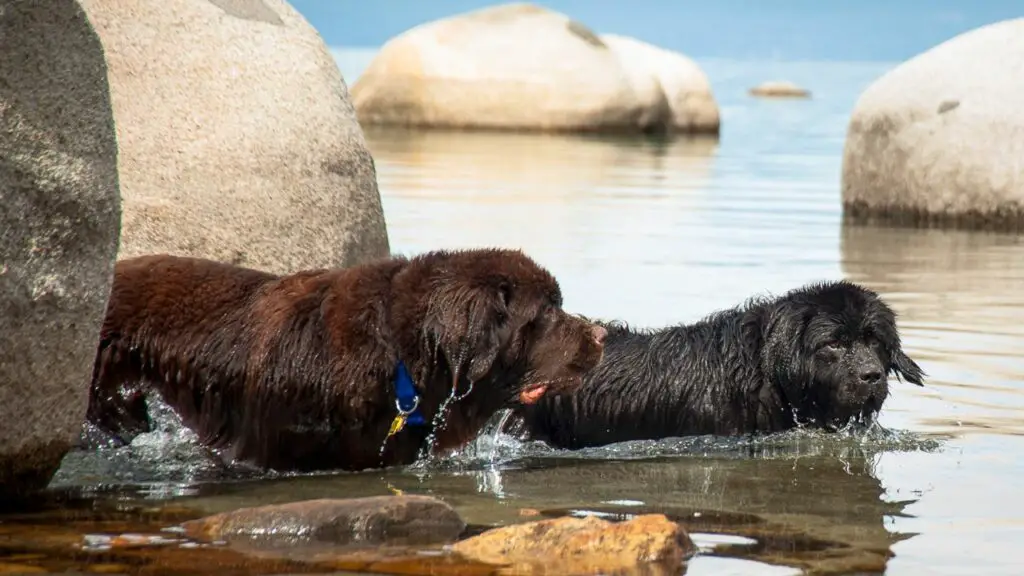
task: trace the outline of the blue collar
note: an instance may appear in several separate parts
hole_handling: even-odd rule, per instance
[[[396,367],[395,378],[394,382],[396,395],[396,402],[400,415],[406,416],[406,423],[414,425],[424,425],[426,422],[420,410],[419,404],[420,398],[417,393],[411,376],[403,361],[399,360]]]

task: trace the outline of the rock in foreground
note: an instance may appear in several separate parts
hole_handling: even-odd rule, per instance
[[[105,47],[119,146],[119,169],[124,212],[120,258],[161,252],[210,258],[281,273],[307,268],[349,266],[390,253],[373,163],[337,65],[317,32],[285,0],[158,0],[81,0]]]
[[[769,81],[756,86],[749,91],[750,95],[758,97],[779,98],[810,98],[811,94],[810,91],[793,83],[785,81]]]
[[[117,145],[101,42],[77,2],[70,0],[39,2],[0,0],[0,166],[0,498],[16,498],[46,486],[80,432],[88,400],[89,384],[99,329],[106,307],[118,244],[120,209],[117,168]]]
[[[1020,166],[1024,153],[1024,109],[1019,105],[1024,88],[1024,18],[984,26],[948,40],[901,64],[874,82],[860,97],[851,116],[843,158],[842,195],[845,216],[854,222],[877,221],[900,224],[1018,231],[1024,229],[1024,169]]]
[[[321,499],[241,509],[211,516],[182,524],[185,532],[190,537],[212,540],[241,538],[254,539],[296,539],[343,545],[355,544],[376,545],[389,544],[415,546],[453,542],[465,528],[465,524],[455,510],[441,500],[426,496],[404,495],[345,499]]]
[[[353,102],[363,125],[376,124],[424,127],[583,132],[638,132],[664,130],[668,110],[663,92],[656,90],[639,90],[613,50],[590,29],[566,15],[527,3],[512,3],[469,12],[414,27],[386,43],[352,88]]]
[[[718,134],[720,129],[720,111],[712,91],[709,79],[702,69],[691,59],[681,54],[628,37],[611,34],[604,34],[599,37],[619,58],[624,68],[636,79],[635,83],[643,86],[651,83],[665,95],[668,107],[668,117],[664,120],[669,131],[687,133]]]
[[[504,566],[504,572],[518,574],[553,574],[564,575],[605,574],[637,568],[646,565],[656,565],[668,573],[679,574],[684,560],[694,551],[694,545],[680,526],[659,514],[638,516],[622,523],[614,523],[591,516],[581,518],[565,517],[497,528],[454,544],[453,550],[470,560]]]

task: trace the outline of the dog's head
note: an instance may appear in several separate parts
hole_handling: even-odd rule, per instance
[[[451,370],[458,394],[468,393],[463,388],[483,386],[480,394],[499,401],[497,408],[518,402],[533,403],[546,393],[571,392],[581,385],[584,374],[596,365],[603,355],[604,329],[580,317],[569,314],[562,309],[561,291],[554,277],[520,251],[488,249],[444,252],[431,267],[423,328],[425,339],[442,354]]]
[[[834,429],[853,421],[870,422],[881,408],[889,393],[888,376],[894,373],[898,378],[920,386],[924,375],[922,369],[902,351],[894,311],[874,292],[845,280],[809,286],[792,291],[780,299],[769,313],[762,362],[766,372],[780,389],[799,420]]]

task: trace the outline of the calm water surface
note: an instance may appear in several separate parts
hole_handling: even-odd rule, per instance
[[[395,490],[444,496],[473,523],[500,524],[539,513],[664,511],[688,525],[705,553],[691,561],[687,574],[788,574],[801,567],[820,573],[885,572],[889,574],[1017,574],[1024,555],[1024,496],[1019,488],[1024,472],[1024,243],[1019,236],[857,227],[842,224],[839,196],[841,153],[848,115],[859,92],[889,65],[837,63],[749,63],[703,61],[723,109],[721,140],[641,140],[368,130],[393,249],[408,254],[437,248],[491,245],[521,247],[558,276],[569,310],[651,326],[690,321],[759,293],[779,293],[809,281],[847,277],[880,291],[898,312],[906,349],[930,375],[924,389],[896,383],[880,421],[888,430],[863,439],[793,433],[753,444],[700,439],[628,444],[572,454],[520,443],[506,435],[487,435],[447,465],[433,463],[405,470],[196,485],[211,470],[199,465],[194,448],[158,433],[116,453],[70,455],[54,485],[94,487],[128,481],[137,485],[120,498],[154,503],[170,499],[207,512],[308,497],[384,494]],[[794,80],[815,92],[810,101],[756,101],[744,95],[747,88],[769,77]],[[339,64],[351,84],[373,53],[337,53]]]

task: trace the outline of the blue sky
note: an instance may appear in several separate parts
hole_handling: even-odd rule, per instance
[[[570,15],[599,32],[614,32],[628,35],[697,57],[711,57],[802,60],[901,61],[961,32],[988,23],[1024,15],[1024,0],[702,0],[552,0],[535,2]],[[478,0],[290,0],[293,5],[314,25],[331,47],[375,47],[414,25],[464,11],[496,3]]]

